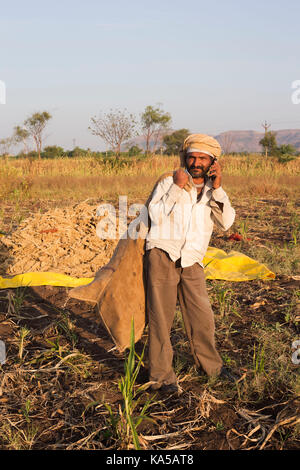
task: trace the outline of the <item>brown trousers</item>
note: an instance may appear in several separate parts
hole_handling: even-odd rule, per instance
[[[175,264],[166,252],[157,248],[146,251],[147,259],[147,313],[149,325],[149,380],[156,382],[158,388],[163,384],[176,383],[177,379],[172,367],[173,353],[170,337],[171,329],[173,322],[178,298],[188,339],[196,365],[201,368],[209,375],[219,374],[222,366],[222,360],[215,347],[215,341],[214,337],[215,331],[214,315],[211,307],[206,288],[204,270],[198,263],[186,268],[181,268],[179,259]]]

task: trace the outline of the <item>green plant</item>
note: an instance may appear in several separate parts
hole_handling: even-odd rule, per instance
[[[216,424],[216,431],[223,431],[224,429],[224,423],[223,425],[222,421],[218,421]]]
[[[3,425],[0,430],[0,434],[2,445],[5,444],[5,448],[12,450],[30,450],[34,443],[36,437],[38,433],[38,428],[34,425],[32,423],[28,423],[24,429],[20,429],[15,425],[10,424]]]
[[[300,220],[297,214],[295,214],[290,218],[291,230],[291,239],[289,243],[292,245],[296,247],[297,246],[300,235]]]
[[[136,450],[140,450],[140,446],[137,429],[141,422],[146,419],[151,420],[146,413],[154,397],[151,397],[146,400],[140,411],[136,414],[140,401],[141,397],[140,393],[145,390],[145,386],[141,386],[135,389],[135,385],[138,373],[142,364],[145,348],[145,344],[140,357],[135,351],[134,328],[134,321],[132,320],[130,344],[130,348],[128,356],[125,361],[124,366],[124,377],[121,377],[118,383],[118,387],[122,394],[123,400],[123,404],[119,406],[119,412],[117,418],[114,414],[110,406],[111,405],[105,404],[105,406],[109,413],[109,419],[114,432],[128,446],[131,439]],[[135,358],[138,359],[137,364]]]
[[[298,313],[299,312],[298,308],[299,306],[300,290],[297,290],[293,292],[293,293],[289,303],[287,304],[285,310],[283,311],[284,315],[285,322],[297,325],[300,321],[300,317]]]
[[[253,355],[253,370],[255,375],[266,372],[265,371],[265,353],[264,346],[260,344],[259,344],[257,348],[255,344],[254,346]]]
[[[8,313],[10,314],[14,314],[17,316],[19,316],[25,300],[27,296],[26,288],[21,287],[15,289],[14,292],[9,292],[8,295]]]
[[[223,317],[229,314],[231,309],[231,303],[233,291],[230,289],[222,289],[222,288],[218,290],[216,295],[219,309],[219,313],[221,317]]]
[[[279,155],[277,158],[278,163],[285,164],[283,163],[287,163],[293,160],[295,160],[296,157],[292,155],[284,154],[283,155]]]
[[[174,371],[177,376],[179,376],[182,372],[187,370],[189,368],[190,364],[190,357],[188,353],[182,348],[178,349],[179,344],[178,343],[176,353],[174,359]]]
[[[227,365],[230,366],[232,363],[232,359],[226,354],[228,353],[226,353],[222,355],[223,362]]]
[[[112,432],[108,429],[105,430],[104,435],[105,438],[109,438],[110,437],[114,434],[118,435],[119,434],[118,429],[118,425],[120,418],[120,416],[114,414],[114,413],[110,405],[106,403],[104,403],[104,405],[107,410],[109,414],[110,427],[112,431]]]
[[[21,410],[22,413],[27,423],[31,422],[30,421],[29,415],[31,404],[30,400],[26,400],[25,405]]]
[[[238,225],[240,234],[241,234],[243,238],[246,238],[249,230],[249,223],[248,218],[247,216],[246,220],[241,220]]]
[[[35,359],[35,363],[36,362],[40,364],[45,361],[49,361],[51,359],[59,359],[59,361],[54,367],[57,369],[64,365],[70,371],[74,374],[78,374],[84,378],[88,377],[90,373],[89,369],[91,365],[91,360],[87,355],[75,350],[70,353],[66,345],[62,346],[60,343],[60,336],[59,336],[53,340],[55,341],[45,340],[52,346],[50,350],[45,352]]]
[[[31,331],[24,327],[23,326],[20,330],[19,335],[20,339],[19,348],[19,358],[21,361],[23,357],[24,347],[24,343],[25,339],[29,334],[30,332]]]
[[[125,418],[124,422],[126,433],[126,437],[128,437],[130,431],[132,436],[133,442],[135,449],[140,449],[140,446],[137,432],[137,428],[142,421],[150,418],[145,414],[152,400],[151,398],[147,400],[143,406],[141,411],[138,416],[134,416],[134,412],[139,404],[140,398],[137,398],[140,392],[144,390],[143,385],[136,390],[133,389],[144,357],[145,345],[144,346],[141,356],[139,357],[135,350],[134,329],[134,321],[132,318],[130,349],[128,357],[125,361],[124,367],[125,375],[119,381],[118,385],[123,397],[123,407],[121,411],[121,417]],[[135,364],[135,357],[139,358],[137,364]]]
[[[68,340],[70,341],[73,348],[75,347],[78,341],[78,338],[75,332],[75,330],[74,326],[69,317],[67,313],[62,313],[62,318],[57,322],[58,330],[59,330],[64,333]]]
[[[63,348],[60,343],[60,338],[59,336],[53,339],[55,340],[53,341],[46,339],[46,341],[51,347],[50,351],[56,355],[61,359],[62,358],[62,354]]]

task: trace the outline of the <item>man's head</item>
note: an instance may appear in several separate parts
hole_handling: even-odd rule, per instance
[[[214,160],[214,157],[203,152],[191,151],[192,152],[187,152],[185,160],[186,167],[188,171],[193,178],[203,178],[208,171],[210,167]]]
[[[199,167],[207,168],[211,165],[214,159],[218,158],[221,154],[221,148],[219,143],[213,137],[203,134],[193,134],[188,136],[185,140],[183,144],[182,151],[180,152],[181,162],[181,166],[187,168],[190,173],[192,174],[189,169],[190,168],[191,170],[202,169]]]

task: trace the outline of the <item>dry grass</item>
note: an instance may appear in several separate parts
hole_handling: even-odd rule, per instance
[[[82,318],[86,313],[86,305],[76,311],[75,304],[65,304],[64,289],[56,289],[52,299],[52,307],[44,297],[40,302],[32,290],[19,300],[20,291],[7,296],[5,291],[0,292],[1,311],[7,310],[6,315],[1,314],[0,328],[6,327],[7,363],[1,367],[0,396],[1,421],[0,430],[0,449],[20,450],[27,449],[69,450],[114,449],[134,448],[129,442],[125,442],[117,427],[119,410],[122,405],[122,397],[118,389],[118,382],[123,373],[124,356],[112,350],[103,328],[91,327],[88,322],[82,329]],[[290,360],[291,351],[290,346],[296,331],[284,323],[282,316],[265,312],[263,307],[254,311],[242,301],[248,298],[254,300],[257,294],[270,297],[270,304],[275,291],[260,280],[244,287],[231,285],[232,297],[225,316],[218,315],[217,294],[222,288],[222,283],[211,281],[208,286],[213,307],[216,313],[217,342],[225,363],[242,374],[237,386],[199,375],[195,369],[182,327],[182,321],[178,312],[172,333],[172,341],[174,345],[176,370],[183,393],[178,397],[153,397],[147,411],[151,421],[143,421],[138,428],[139,444],[142,449],[162,450],[205,449],[296,449],[299,445],[299,385],[297,369]],[[278,291],[278,302],[288,304],[291,300],[291,291]],[[144,391],[144,398],[135,410],[137,416],[150,395]],[[136,349],[141,350],[146,339],[146,334]],[[95,343],[106,349],[101,353],[95,348]],[[240,317],[233,312],[233,305],[239,309]],[[21,345],[21,338],[25,328],[27,332]],[[89,322],[94,317],[90,309]]]
[[[228,239],[229,233],[214,231],[211,245],[229,251],[240,251],[268,265],[276,274],[276,280],[235,283],[208,280],[207,285],[216,321],[216,341],[224,362],[241,376],[236,386],[199,374],[195,369],[184,330],[181,315],[177,312],[172,334],[175,355],[174,365],[183,393],[178,397],[156,397],[147,412],[153,421],[141,423],[138,430],[141,449],[167,450],[202,449],[298,449],[300,440],[299,413],[299,367],[292,362],[292,343],[299,338],[299,242],[300,238],[299,185],[300,159],[285,164],[253,155],[249,157],[225,157],[220,159],[224,174],[224,185],[238,214],[230,232],[238,232],[244,236],[240,243]],[[122,404],[118,383],[123,373],[124,355],[118,353],[104,328],[98,324],[92,307],[73,301],[67,302],[67,288],[43,287],[0,291],[0,334],[7,346],[7,361],[0,369],[0,449],[124,449],[124,443],[118,434],[112,416],[117,416]],[[117,202],[119,194],[127,194],[130,201],[145,200],[157,176],[177,166],[177,157],[156,158],[116,167],[90,159],[50,160],[32,163],[24,161],[0,161],[0,193],[3,198],[0,210],[0,230],[11,232],[19,226],[22,219],[32,212],[46,212],[49,208],[64,207],[90,198],[89,205],[102,200]],[[147,337],[147,329],[136,349],[141,350]],[[146,357],[143,373],[148,367]],[[111,416],[106,405],[112,410]]]
[[[177,167],[179,162],[178,157],[161,157],[155,156],[141,160],[134,159],[117,161],[88,158],[60,159],[30,162],[23,159],[5,161],[0,159],[0,195],[4,198],[15,201],[21,199],[61,199],[98,198],[115,199],[118,194],[128,194],[131,198],[146,197],[158,176]],[[242,190],[244,195],[257,196],[282,193],[287,196],[296,191],[299,195],[298,178],[300,174],[300,162],[299,158],[284,164],[279,163],[273,158],[265,159],[261,156],[253,155],[248,157],[228,156],[219,158],[224,176],[224,187],[231,191],[233,195],[240,195]]]
[[[177,167],[179,163],[179,156],[152,156],[147,158],[121,158],[117,161],[114,157],[107,159],[95,158],[89,157],[65,158],[37,160],[17,159],[11,158],[7,160],[0,158],[0,167],[1,173],[14,176],[56,176],[60,175],[69,176],[88,176],[98,174],[107,175],[129,175],[146,174],[154,176],[161,173]],[[252,154],[247,156],[221,156],[218,161],[229,176],[245,175],[249,176],[268,175],[278,176],[283,175],[295,176],[300,174],[300,159],[296,158],[286,163],[279,163],[277,159],[273,157],[266,158],[257,154]]]

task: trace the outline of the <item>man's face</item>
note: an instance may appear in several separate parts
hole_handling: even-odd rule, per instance
[[[200,152],[193,152],[188,154],[186,158],[186,165],[189,172],[193,178],[203,178],[206,172],[210,166],[212,162],[212,157],[204,153]]]

